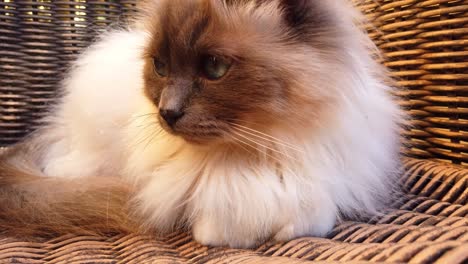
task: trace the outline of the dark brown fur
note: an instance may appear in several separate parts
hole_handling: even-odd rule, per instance
[[[283,11],[283,22],[279,25],[266,25],[254,20],[250,17],[225,17],[219,12],[233,10],[253,0],[247,1],[232,0],[226,2],[226,6],[222,6],[221,1],[165,1],[158,8],[161,16],[148,17],[147,27],[152,31],[152,41],[146,46],[144,78],[147,96],[158,106],[163,91],[167,90],[182,103],[185,114],[172,128],[165,127],[168,131],[183,137],[187,140],[198,140],[202,141],[228,135],[230,123],[256,124],[258,129],[269,126],[279,120],[295,120],[303,117],[292,115],[292,109],[298,106],[313,106],[315,112],[319,112],[321,102],[311,102],[309,98],[291,90],[294,73],[289,72],[271,57],[280,56],[278,50],[297,49],[305,46],[319,46],[321,31],[329,29],[324,24],[328,23],[333,24],[330,17],[312,1],[303,0],[299,1],[281,0],[279,6]],[[200,72],[200,59],[207,55],[213,55],[230,58],[234,62],[226,76],[216,81],[207,80]],[[168,77],[161,77],[156,74],[153,64],[154,57],[166,62],[170,68]],[[257,8],[268,1],[257,0]],[[328,47],[324,50],[333,50],[333,43],[327,43]]]

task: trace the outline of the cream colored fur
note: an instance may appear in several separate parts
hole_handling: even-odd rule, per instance
[[[267,146],[283,154],[271,153],[265,146],[257,145],[256,153],[244,153],[235,148],[192,145],[161,130],[157,119],[148,113],[157,113],[157,107],[144,96],[142,74],[143,64],[142,53],[149,36],[143,28],[111,31],[85,52],[75,64],[64,84],[64,96],[53,115],[48,119],[49,125],[36,137],[37,141],[47,142],[41,162],[44,175],[58,177],[77,177],[95,175],[118,175],[141,189],[135,198],[139,205],[138,211],[145,224],[163,231],[170,230],[182,219],[192,227],[195,239],[205,244],[238,247],[249,247],[271,237],[282,241],[305,235],[322,236],[329,232],[341,215],[364,215],[377,212],[393,187],[393,178],[398,171],[398,123],[401,118],[400,111],[388,93],[392,89],[383,83],[384,70],[371,59],[368,50],[373,48],[367,37],[354,26],[349,25],[348,35],[343,37],[348,49],[349,59],[345,67],[315,60],[312,50],[289,51],[289,57],[277,61],[294,67],[308,67],[313,74],[298,77],[298,88],[308,94],[309,84],[316,91],[317,87],[340,94],[338,103],[313,126],[276,127],[264,132],[301,149],[296,150],[283,144],[273,143]],[[358,17],[341,0],[327,1],[347,24]],[[273,9],[258,11],[258,19],[272,19],[278,11]],[[315,114],[303,112],[304,120]]]

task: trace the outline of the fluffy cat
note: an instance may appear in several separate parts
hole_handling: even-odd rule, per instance
[[[270,238],[283,241],[306,235],[322,236],[331,230],[340,216],[358,216],[375,214],[390,197],[399,168],[399,125],[404,117],[391,96],[386,72],[369,54],[376,51],[368,37],[358,27],[361,17],[346,0],[278,0],[266,1],[256,0],[148,0],[138,18],[127,28],[109,31],[83,53],[73,66],[63,84],[63,96],[48,118],[44,127],[3,157],[0,181],[2,191],[1,218],[16,219],[16,224],[0,221],[3,228],[19,228],[25,223],[35,222],[38,230],[60,230],[65,224],[88,226],[104,221],[108,224],[139,226],[164,232],[180,227],[190,227],[196,240],[206,245],[240,247],[252,247]],[[22,197],[20,202],[14,200],[18,193]]]

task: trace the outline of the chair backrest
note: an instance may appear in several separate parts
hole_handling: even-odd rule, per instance
[[[468,161],[468,4],[465,0],[355,0],[360,9],[366,14],[373,23],[373,27],[368,28],[371,35],[375,42],[385,54],[386,60],[385,65],[390,68],[397,79],[400,87],[398,94],[401,99],[401,103],[411,115],[411,129],[406,130],[404,134],[408,137],[410,146],[405,152],[409,155],[422,158],[436,159],[466,165]]]
[[[464,0],[352,0],[370,19],[373,23],[368,29],[371,36],[386,55],[385,63],[393,72],[401,88],[398,93],[402,104],[412,116],[411,128],[403,132],[412,146],[405,150],[408,155],[423,158],[437,159],[462,164],[468,163],[468,3]],[[46,113],[47,106],[56,98],[56,89],[62,73],[83,47],[87,46],[99,30],[107,27],[135,9],[136,0],[119,1],[115,0],[75,0],[65,1],[43,0],[0,0],[0,147],[14,143],[39,124],[37,120]]]
[[[99,31],[108,27],[112,24],[125,20],[125,15],[131,14],[135,9],[136,0],[117,1],[111,0],[73,0],[67,1],[45,0],[0,0],[0,146],[6,146],[16,142],[38,125],[38,120],[45,114],[48,107],[57,97],[57,88],[65,70],[69,64],[84,47],[88,46]]]

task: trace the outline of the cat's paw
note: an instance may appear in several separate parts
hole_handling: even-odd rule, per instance
[[[206,246],[226,246],[226,242],[223,238],[222,233],[215,227],[214,223],[206,219],[202,219],[195,222],[192,228],[192,234],[194,239],[198,242]]]
[[[218,226],[214,221],[207,218],[201,218],[193,224],[192,229],[192,234],[194,239],[198,242],[206,246],[224,247],[237,248],[252,248],[258,245],[261,240],[256,237],[253,233],[245,233],[243,228],[236,230],[235,227],[222,227]]]
[[[329,232],[331,231],[335,224],[335,218],[327,217],[329,218],[323,217],[320,222],[319,220],[316,224],[312,224],[306,221],[304,222],[298,221],[298,223],[292,224],[287,224],[276,233],[273,239],[277,242],[282,242],[289,241],[296,238],[300,237],[309,236],[323,237]]]
[[[294,238],[295,238],[294,228],[295,227],[291,224],[284,226],[280,231],[276,233],[273,239],[274,241],[279,242],[283,242],[288,241]]]

